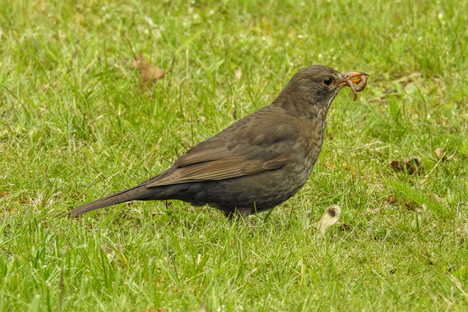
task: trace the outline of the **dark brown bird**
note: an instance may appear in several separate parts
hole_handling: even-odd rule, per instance
[[[344,86],[349,86],[354,94],[364,89],[367,81],[367,74],[357,72],[340,73],[328,67],[315,65],[303,69],[296,73],[272,104],[236,122],[218,134],[195,146],[175,161],[173,166],[154,177],[134,187],[91,202],[73,209],[70,215],[75,217],[89,211],[133,200],[181,200],[197,206],[207,204],[222,210],[227,217],[239,214],[244,216],[272,208],[291,197],[304,185],[319,154],[323,140],[327,112],[338,91]]]

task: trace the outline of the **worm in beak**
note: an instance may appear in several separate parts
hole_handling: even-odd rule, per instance
[[[361,91],[366,87],[368,78],[368,74],[360,72],[346,72],[348,73],[343,73],[343,78],[342,80],[338,82],[337,86],[340,87],[349,86],[353,94],[353,99],[356,100],[357,98],[357,93]]]

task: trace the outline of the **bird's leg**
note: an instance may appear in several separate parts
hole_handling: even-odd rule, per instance
[[[224,211],[225,216],[231,220],[236,219],[243,219],[243,220],[252,213],[252,208],[248,207],[250,208],[235,208],[234,210]]]
[[[266,215],[264,219],[264,222],[266,222],[269,218],[271,215],[273,211],[273,207],[271,210],[270,208]]]

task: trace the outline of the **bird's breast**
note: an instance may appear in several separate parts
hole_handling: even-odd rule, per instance
[[[323,137],[325,125],[323,120],[308,120],[303,122],[302,128],[303,132],[301,143],[303,150],[303,158],[307,167],[312,167],[316,160],[320,152],[322,145],[323,141]]]

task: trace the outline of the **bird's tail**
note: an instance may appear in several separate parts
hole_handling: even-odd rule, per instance
[[[138,186],[122,191],[113,194],[108,196],[91,202],[80,206],[73,209],[70,213],[70,217],[77,217],[87,212],[101,208],[126,202],[134,200],[144,200],[155,191],[150,190],[144,185],[138,185]]]

